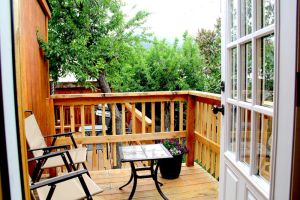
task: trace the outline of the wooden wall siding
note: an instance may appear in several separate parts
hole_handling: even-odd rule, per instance
[[[49,75],[47,62],[45,62],[37,42],[36,31],[39,30],[39,35],[47,41],[48,34],[47,30],[49,16],[51,16],[49,8],[45,0],[13,0],[14,16],[15,57],[16,65],[16,84],[17,90],[18,112],[19,122],[20,144],[22,159],[22,167],[24,175],[28,174],[27,152],[26,139],[24,129],[24,121],[25,115],[24,110],[30,109],[34,111],[40,126],[43,132],[46,133],[53,127],[54,121],[49,120],[47,124],[47,113],[53,106],[47,98],[49,98],[49,92],[48,77]],[[28,176],[24,176],[23,179],[25,195],[25,199],[30,199],[29,181]]]
[[[212,94],[190,91],[183,91],[179,92],[162,92],[99,94],[65,95],[53,95],[51,99],[56,110],[55,121],[59,120],[60,124],[56,124],[58,131],[74,130],[78,130],[80,126],[89,125],[93,127],[100,121],[105,121],[103,117],[98,118],[92,110],[99,104],[109,104],[119,107],[120,112],[124,114],[122,117],[122,135],[116,135],[116,124],[113,125],[112,135],[108,135],[104,130],[101,135],[95,136],[94,131],[91,137],[80,133],[76,139],[79,143],[85,145],[93,145],[88,155],[88,167],[93,170],[106,169],[111,168],[117,164],[116,155],[116,143],[131,144],[138,144],[151,142],[166,138],[180,138],[182,142],[186,142],[189,152],[187,156],[187,165],[191,166],[195,161],[199,163],[217,178],[219,175],[219,151],[221,123],[221,114],[215,116],[211,110],[213,104],[220,105],[220,96]],[[167,128],[162,120],[166,111],[169,115],[170,122]],[[67,138],[58,140],[58,144],[70,142]],[[128,130],[128,120],[132,119],[130,133]],[[74,115],[74,122],[72,122],[72,115]],[[112,116],[116,116],[113,112]],[[102,145],[100,149],[99,143]],[[104,153],[107,149],[108,153]]]
[[[23,98],[22,110],[28,109],[34,112],[42,132],[46,134],[49,132],[47,123],[48,119],[47,111],[46,100],[50,96],[49,89],[49,76],[48,63],[44,59],[43,53],[39,47],[37,40],[37,30],[39,36],[45,40],[47,40],[48,32],[48,23],[49,13],[46,13],[47,4],[43,5],[43,1],[31,0],[25,0],[21,2],[21,12],[19,32],[20,47],[20,56],[21,80],[17,80],[21,82],[21,89],[20,94]]]

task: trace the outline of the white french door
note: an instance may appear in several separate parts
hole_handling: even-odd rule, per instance
[[[293,128],[293,110],[289,113],[283,112],[284,108],[290,109],[293,105],[294,85],[293,73],[296,47],[292,43],[296,44],[296,8],[297,0],[286,1],[282,0],[224,0],[222,7],[222,79],[225,83],[225,90],[222,94],[222,102],[225,108],[225,115],[222,122],[221,161],[220,192],[219,199],[230,200],[254,200],[281,199],[288,199],[290,174],[291,154],[291,147]],[[286,160],[288,163],[278,163],[277,160]],[[285,132],[281,131],[284,126],[288,127]],[[284,98],[283,93],[291,95]],[[290,37],[284,32],[289,31]],[[281,183],[288,184],[281,187]],[[291,72],[290,77],[287,75]]]

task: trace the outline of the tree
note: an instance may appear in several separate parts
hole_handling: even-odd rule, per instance
[[[131,58],[132,46],[148,38],[147,30],[143,25],[148,14],[146,11],[138,11],[133,18],[126,20],[126,16],[121,9],[123,5],[120,0],[50,0],[50,4],[52,8],[52,17],[49,23],[49,41],[47,43],[39,39],[40,45],[44,50],[45,56],[50,62],[50,70],[52,78],[56,81],[60,77],[70,73],[74,74],[79,83],[92,87],[92,85],[88,85],[87,79],[94,79],[98,80],[100,89],[106,93],[112,92],[106,78],[107,74],[113,75],[119,73],[122,69],[122,64],[125,60]],[[116,109],[117,130],[117,134],[121,134],[121,115],[118,109]]]
[[[150,44],[150,48],[146,48],[141,45],[137,45],[133,50],[133,59],[129,59],[123,66],[121,71],[122,77],[110,77],[108,76],[111,81],[113,88],[117,91],[163,91],[186,90],[202,90],[204,85],[202,73],[204,62],[202,57],[199,52],[197,44],[193,38],[187,33],[183,33],[183,43],[180,47],[176,38],[173,44],[166,43],[166,40],[158,40],[156,37]],[[168,129],[170,120],[169,117],[169,104],[167,103],[165,107],[165,125]]]
[[[196,39],[197,43],[199,47],[200,54],[204,57],[205,66],[203,66],[203,72],[204,76],[203,78],[204,86],[203,90],[208,92],[219,93],[220,93],[221,71],[221,19],[219,18],[216,23],[215,26],[214,30],[209,30],[201,29],[198,33]]]

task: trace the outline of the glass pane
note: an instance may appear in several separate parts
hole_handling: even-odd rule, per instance
[[[256,136],[257,151],[256,156],[257,162],[256,170],[257,168],[257,175],[261,176],[262,177],[268,181],[270,181],[271,160],[272,139],[272,117],[267,116],[262,114],[256,114],[257,125]]]
[[[274,85],[274,34],[273,34],[263,38],[258,41],[258,44],[260,44],[260,50],[258,53],[258,74],[257,78],[258,94],[258,101],[261,105],[269,107],[273,107]]]
[[[240,153],[240,161],[241,161],[249,165],[250,165],[250,150],[251,132],[251,111],[246,109],[241,109],[241,130]]]
[[[251,43],[246,43],[242,48],[243,55],[242,56],[242,68],[243,72],[242,83],[242,99],[248,102],[252,102],[252,43],[250,42]]]
[[[252,0],[245,0],[244,11],[244,12],[245,28],[244,26],[245,30],[244,32],[246,36],[247,35],[251,33],[252,33]]]
[[[237,14],[237,0],[230,0],[230,11],[231,11],[230,15],[231,29],[230,28],[231,32],[231,41],[233,41],[237,39],[237,25],[238,21]]]
[[[232,98],[237,99],[237,49],[235,48],[234,47],[231,51],[231,87],[232,91],[231,96]]]
[[[274,10],[275,0],[262,0],[262,27],[265,27],[274,23]]]
[[[234,105],[230,105],[229,108],[229,115],[230,127],[228,143],[228,149],[229,151],[236,152],[236,140],[237,124],[237,107]]]

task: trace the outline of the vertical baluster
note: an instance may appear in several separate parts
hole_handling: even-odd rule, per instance
[[[194,149],[195,153],[194,151],[195,159],[194,159],[196,162],[196,159],[198,163],[200,161],[197,160],[198,156],[199,150],[198,152],[199,144],[198,140],[195,140],[195,145]]]
[[[199,145],[200,149],[199,147],[200,150],[199,157],[199,163],[201,163],[203,167],[203,145],[200,141]]]
[[[203,104],[204,103],[200,102],[199,109],[199,119],[200,117],[199,122],[199,132],[202,136],[203,134],[203,117],[204,119],[203,110]]]
[[[179,105],[179,131],[183,131],[183,102],[180,102]]]
[[[199,111],[200,107],[199,109],[199,101],[196,101],[195,116],[195,129],[198,133],[199,131],[200,126],[199,123],[200,125]]]
[[[220,163],[220,154],[216,154],[216,165],[215,174],[215,178],[219,178]]]
[[[146,131],[145,114],[145,109],[146,111],[145,106],[145,102],[142,102],[142,133],[145,133]]]
[[[199,164],[201,160],[201,142],[197,140],[198,146],[198,150],[197,157],[196,157],[198,161]]]
[[[219,111],[217,118],[218,116],[218,122],[217,137],[217,143],[220,144],[220,140],[221,130],[221,117],[222,117],[220,112]]]
[[[203,105],[203,114],[202,123],[202,127],[203,133],[202,131],[203,137],[205,137],[206,139],[207,135],[207,126],[206,122],[207,118],[207,105],[205,102]],[[207,164],[207,151],[208,149],[206,144],[203,144],[203,166],[206,166]]]
[[[174,101],[171,101],[170,104],[170,131],[173,132],[174,130]]]
[[[216,142],[216,115],[212,113],[211,114],[211,122],[212,126],[211,139],[213,142]],[[216,167],[215,168],[216,160],[216,156],[217,152],[213,152],[212,150],[212,156],[211,160],[212,158],[211,166],[212,170],[211,171],[212,175],[214,173],[216,177],[215,171]]]
[[[94,112],[95,107],[96,106],[92,105],[90,107],[91,114],[90,112],[91,116],[92,132],[92,136],[96,136],[95,123],[95,110]],[[92,166],[93,170],[97,169],[97,155],[96,144],[93,144],[92,147]]]
[[[206,138],[210,140],[211,138],[211,116],[212,112],[211,109],[211,105],[207,105],[206,115],[207,117],[207,133]],[[210,171],[211,165],[211,150],[208,145],[206,148],[207,148],[206,152],[207,154],[207,161],[206,170]]]
[[[152,102],[151,105],[151,123],[152,121],[151,128],[151,132],[154,133],[155,133],[155,102]]]
[[[116,105],[114,102],[112,105],[112,135],[116,135]],[[113,154],[113,165],[116,166],[117,164],[117,156],[116,143],[113,143],[113,150],[112,148]]]
[[[81,105],[80,110],[81,108],[81,115],[80,113],[81,119],[81,128],[82,132],[80,133],[82,133],[82,137],[85,137],[85,127],[84,129],[85,123],[85,112],[84,105]]]
[[[71,126],[71,131],[74,132],[75,130],[75,119],[74,106],[70,106],[70,118],[71,124],[70,122]]]
[[[164,132],[165,130],[165,115],[164,117],[165,109],[165,102],[161,102],[161,132]]]
[[[126,116],[125,109],[125,104],[122,104],[122,134],[125,135],[126,133],[126,127],[125,114]]]
[[[61,133],[65,132],[64,127],[64,117],[65,119],[64,112],[64,108],[62,104],[59,108],[60,114],[60,131]]]
[[[135,110],[136,112],[135,106],[136,108],[135,103],[132,103],[132,113],[131,111],[132,117],[132,133],[135,134],[136,132],[136,113]]]
[[[101,115],[102,121],[102,135],[105,136],[106,136],[106,128],[107,130],[106,121],[106,113],[105,104],[101,104],[102,116]],[[103,162],[104,168],[108,169],[107,168],[109,167],[109,163],[107,155],[107,143],[103,143],[102,146],[103,144],[103,160],[104,160]]]

